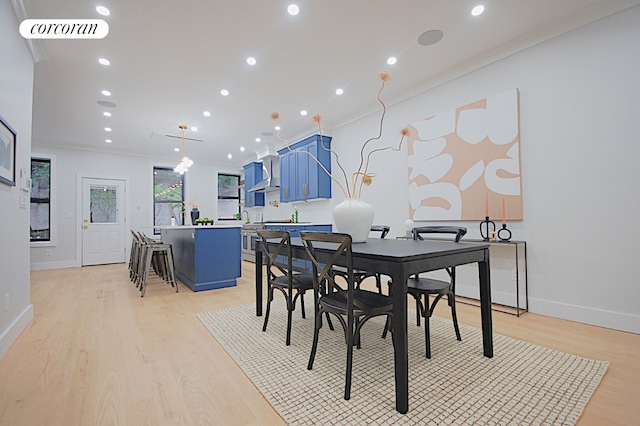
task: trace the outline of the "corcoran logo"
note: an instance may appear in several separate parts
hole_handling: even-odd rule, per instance
[[[19,31],[22,37],[29,39],[102,39],[109,33],[109,27],[107,22],[101,19],[28,19],[21,22],[19,27]]]

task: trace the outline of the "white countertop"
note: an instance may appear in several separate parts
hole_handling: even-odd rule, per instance
[[[224,228],[241,228],[242,224],[240,223],[232,223],[234,222],[228,224],[224,223],[218,223],[211,225],[187,225],[165,226],[158,226],[154,228],[161,229],[201,229]]]

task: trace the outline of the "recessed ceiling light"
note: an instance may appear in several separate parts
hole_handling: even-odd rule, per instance
[[[108,143],[112,143],[112,140],[110,139],[106,139],[105,142]]]
[[[281,130],[281,127],[280,126],[276,126],[273,128],[277,131]]]
[[[396,64],[397,60],[397,58],[393,57],[389,57],[387,60],[387,64],[389,65],[393,65]]]
[[[198,130],[199,129],[195,126],[192,126],[190,130],[193,132],[197,132]]]
[[[98,6],[97,5],[96,10],[100,15],[104,16],[108,16],[110,15],[110,11],[107,7],[103,6]]]
[[[233,157],[232,154],[229,153],[227,157],[229,158],[227,159],[231,159]]]
[[[256,59],[252,57],[248,57],[246,60],[246,61],[249,65],[253,65],[252,66],[256,64]]]
[[[244,152],[245,151],[245,147],[243,146],[241,146],[240,149],[241,152]]]
[[[106,66],[110,65],[110,61],[108,59],[104,58],[99,58],[98,62],[102,65]]]
[[[107,96],[111,96],[111,92],[107,90],[103,90],[101,91],[102,95]]]
[[[229,95],[229,91],[225,89],[224,89],[220,92],[223,96],[227,96]]]
[[[113,130],[111,128],[107,127],[105,127],[104,130],[108,132],[110,132]]]
[[[176,148],[178,147],[174,148],[175,153],[176,152],[179,152],[180,150],[180,148]]]
[[[308,114],[306,110],[301,110],[300,113],[300,115],[305,116]]]
[[[287,7],[287,9],[288,13],[293,16],[297,15],[299,12],[299,8],[296,4],[292,4]]]
[[[258,137],[256,138],[255,139],[256,142],[261,142],[261,138]]]
[[[339,88],[337,89],[336,89],[335,93],[338,95],[342,95],[344,93],[343,89]]]
[[[430,30],[421,34],[418,38],[418,44],[425,46],[429,46],[434,44],[440,41],[443,37],[443,32],[440,30]]]
[[[484,11],[484,6],[482,5],[477,5],[472,9],[471,13],[473,16],[477,16],[481,15]]]
[[[104,111],[103,114],[104,116],[109,117],[113,114],[107,111]]]
[[[211,115],[212,114],[208,111],[204,111],[203,114],[205,117],[210,117]]]

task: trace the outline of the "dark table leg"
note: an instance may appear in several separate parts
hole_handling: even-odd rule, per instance
[[[489,255],[489,249],[485,249],[485,260],[478,263],[479,273],[479,283],[481,307],[481,314],[483,338],[484,357],[493,357],[492,323],[491,298],[490,272]]]
[[[408,276],[398,270],[398,273],[391,275],[392,280],[391,293],[393,300],[393,332],[395,379],[396,405],[396,410],[402,414],[406,414],[409,408],[408,399],[408,345],[407,322],[407,282]]]
[[[262,316],[262,292],[262,273],[263,269],[262,264],[262,250],[256,250],[256,267],[255,276],[256,298],[256,316]]]

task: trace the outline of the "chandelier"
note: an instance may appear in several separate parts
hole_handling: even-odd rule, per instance
[[[182,125],[177,126],[182,130],[182,157],[180,163],[174,168],[174,172],[178,173],[182,175],[187,171],[189,167],[193,165],[193,161],[185,155],[185,144],[184,133],[187,127],[188,126]]]

